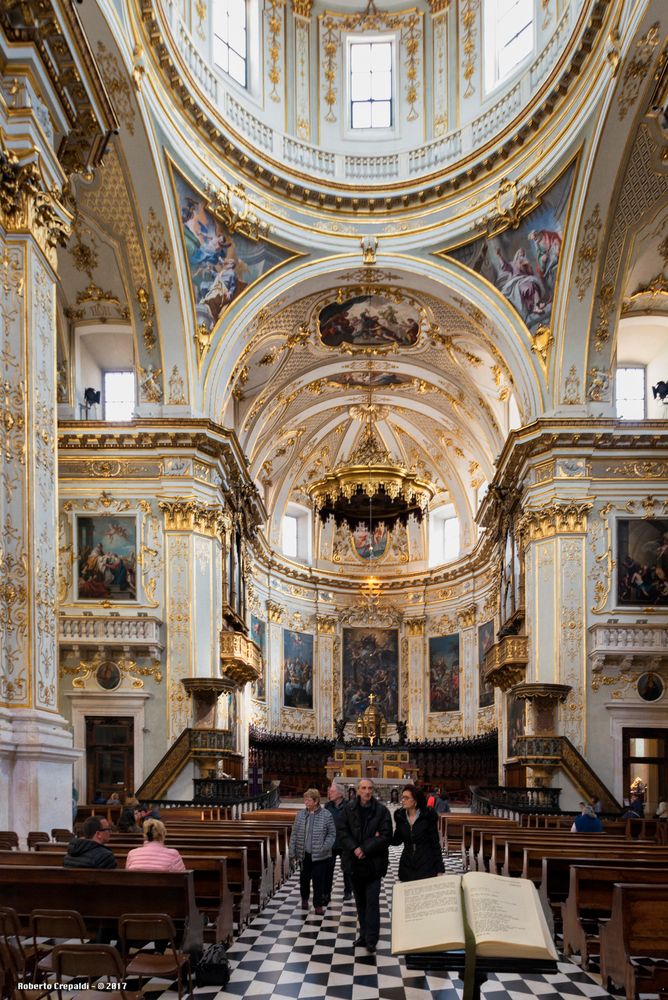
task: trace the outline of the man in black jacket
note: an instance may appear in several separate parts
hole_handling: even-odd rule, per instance
[[[325,906],[330,902],[336,861],[337,856],[342,856],[339,834],[339,828],[347,802],[344,797],[343,788],[334,781],[328,789],[328,800],[324,808],[331,813],[337,832],[337,837],[329,863],[325,881],[324,900]],[[343,870],[344,888],[343,901],[349,900],[352,896],[352,885],[349,874]]]
[[[392,821],[388,809],[374,797],[374,785],[369,779],[362,779],[358,785],[356,800],[348,803],[344,808],[339,830],[338,841],[341,845],[343,870],[350,875],[357,909],[360,931],[356,944],[365,947],[370,954],[375,952],[380,930],[379,900],[381,881],[388,869],[389,847],[392,836]]]
[[[111,830],[109,822],[105,817],[91,816],[86,819],[83,826],[84,837],[72,840],[63,861],[64,867],[73,868],[106,869],[113,869],[117,867],[117,862],[112,852],[106,845],[110,838]]]

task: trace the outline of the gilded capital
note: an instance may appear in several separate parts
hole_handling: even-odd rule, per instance
[[[526,510],[520,519],[518,527],[519,533],[526,543],[562,534],[585,533],[587,529],[587,513],[591,510],[593,505],[590,501],[561,503],[553,501],[540,508]]]
[[[282,605],[271,600],[267,600],[266,605],[268,621],[274,623],[280,623],[283,621],[285,614],[285,610]]]
[[[178,498],[172,501],[162,501],[158,504],[165,516],[165,530],[192,531],[213,537],[220,537],[223,531],[223,525],[224,515],[218,507],[208,507],[198,500]]]
[[[70,236],[73,217],[61,202],[58,191],[45,191],[42,177],[36,160],[24,161],[12,150],[7,147],[3,135],[0,131],[0,223],[7,232],[33,235],[48,258],[55,263],[55,247],[65,245]]]
[[[425,628],[426,621],[425,617],[406,619],[407,633],[409,637],[424,636]]]
[[[477,608],[474,602],[471,604],[462,608],[457,611],[457,618],[460,628],[465,629],[475,625]]]
[[[449,4],[450,0],[428,0],[431,14],[435,16],[445,12],[449,9]]]
[[[292,0],[292,5],[294,14],[300,17],[306,18],[310,18],[313,5],[313,0]]]
[[[318,615],[316,620],[317,624],[317,632],[320,634],[326,634],[331,635],[335,634],[338,626],[338,616]]]

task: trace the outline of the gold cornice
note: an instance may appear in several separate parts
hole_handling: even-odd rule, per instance
[[[338,616],[322,615],[317,615],[316,619],[317,633],[325,635],[332,635],[336,634],[339,621]]]
[[[412,618],[405,621],[407,633],[408,637],[419,637],[424,636],[425,632],[426,621],[426,617],[420,617],[416,618]]]
[[[281,624],[285,616],[285,608],[277,602],[271,600],[267,600],[266,603],[267,616],[270,623]]]
[[[293,11],[296,16],[308,19],[311,16],[314,0],[292,0],[292,7]]]
[[[471,603],[464,607],[457,609],[456,615],[460,629],[466,629],[474,626],[476,621],[477,608],[475,603]]]
[[[582,10],[560,60],[531,102],[495,137],[458,164],[459,172],[445,179],[439,170],[420,178],[415,190],[406,190],[413,181],[405,181],[383,186],[382,191],[368,185],[356,185],[353,194],[338,193],[354,187],[326,178],[327,193],[312,187],[313,177],[293,169],[288,177],[281,176],[282,164],[267,157],[265,166],[255,161],[256,150],[225,122],[230,138],[223,134],[210,117],[218,112],[200,93],[196,102],[184,81],[192,77],[176,50],[173,56],[165,42],[164,33],[169,31],[160,6],[153,0],[142,0],[141,11],[147,49],[154,52],[156,73],[162,76],[166,92],[179,102],[179,112],[187,114],[191,124],[208,147],[215,146],[224,159],[251,180],[280,193],[286,200],[315,206],[326,212],[352,211],[358,216],[373,212],[381,201],[386,210],[392,208],[405,209],[441,201],[448,191],[459,191],[484,174],[490,174],[499,164],[506,163],[513,150],[526,148],[529,136],[545,126],[545,118],[561,105],[572,83],[582,77],[582,62],[595,47],[596,37],[600,35],[609,5],[607,0],[594,0],[590,7]]]

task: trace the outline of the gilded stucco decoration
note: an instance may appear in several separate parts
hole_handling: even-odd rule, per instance
[[[598,255],[600,233],[602,226],[599,204],[596,204],[590,215],[584,224],[582,237],[577,249],[576,260],[575,285],[577,289],[578,300],[582,301],[593,279],[595,265]]]
[[[162,292],[166,302],[170,302],[173,283],[171,254],[165,238],[165,232],[163,224],[158,218],[154,209],[149,207],[147,231],[150,257],[156,272],[156,278],[158,286]]]
[[[116,56],[109,51],[102,41],[97,42],[96,61],[121,123],[132,137],[135,132],[135,108],[130,83]]]
[[[589,381],[587,391],[588,398],[594,402],[598,402],[606,400],[609,396],[610,390],[610,373],[596,366],[593,366],[589,369],[588,376]]]
[[[168,742],[172,744],[190,723],[190,702],[180,679],[192,676],[194,666],[191,661],[191,640],[193,628],[190,587],[191,567],[191,547],[187,535],[168,533],[166,539],[167,592],[168,596],[166,612],[167,632],[166,661],[167,665],[168,725]]]
[[[272,101],[281,102],[281,96],[278,91],[281,79],[281,64],[282,40],[284,21],[284,12],[286,0],[265,0],[265,14],[268,19],[268,27],[267,38],[269,62],[268,76],[271,86],[269,96]]]
[[[138,366],[138,376],[140,399],[145,402],[152,403],[159,403],[162,399],[162,386],[160,380],[162,373],[162,368],[156,368],[149,363],[146,367]]]
[[[323,99],[326,106],[325,121],[333,124],[337,121],[335,110],[338,101],[337,82],[339,70],[337,59],[341,41],[341,32],[399,31],[403,51],[404,69],[406,77],[405,96],[408,107],[407,121],[412,122],[420,117],[420,60],[423,31],[423,14],[414,8],[398,13],[379,11],[373,0],[369,0],[365,9],[359,13],[349,14],[327,13],[322,16],[320,25],[324,82]]]
[[[609,503],[601,508],[598,518],[591,518],[588,536],[590,555],[593,559],[593,565],[590,561],[589,580],[594,586],[594,603],[591,607],[592,614],[600,614],[604,612],[612,585],[612,572],[615,565],[612,553],[612,533],[608,517],[614,506]]]
[[[573,363],[570,367],[564,382],[564,391],[562,397],[562,405],[582,405],[580,389],[580,380],[578,376],[576,367]]]
[[[96,674],[100,666],[107,663],[112,663],[117,668],[121,675],[131,678],[131,687],[137,689],[143,689],[145,683],[141,678],[150,677],[158,684],[162,683],[163,676],[160,661],[154,658],[149,658],[149,663],[141,664],[124,654],[118,655],[112,650],[98,650],[90,660],[80,660],[76,665],[61,664],[59,671],[59,677],[72,676],[72,688],[81,689],[87,687],[86,682]]]
[[[463,714],[460,712],[429,714],[426,717],[426,739],[432,739],[456,738],[463,736]]]
[[[478,26],[477,22],[479,9],[479,0],[463,0],[460,9],[462,51],[463,55],[462,68],[463,77],[466,82],[466,88],[463,95],[466,100],[475,94],[474,80],[476,67],[476,54],[478,47]]]
[[[185,397],[184,382],[179,370],[178,366],[174,364],[168,381],[169,391],[167,402],[170,405],[186,405],[187,401]]]
[[[661,38],[659,22],[655,22],[637,41],[632,55],[623,72],[622,82],[618,97],[619,119],[623,120],[631,107],[637,100],[642,86],[648,74],[654,55],[655,49],[659,45]]]
[[[293,732],[306,735],[315,735],[317,728],[315,711],[309,710],[283,707],[281,711],[280,726],[283,731]]]

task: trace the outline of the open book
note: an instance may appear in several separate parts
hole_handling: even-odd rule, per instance
[[[539,896],[533,882],[527,879],[506,877],[480,872],[470,872],[462,876],[451,875],[395,884],[393,894],[392,925],[392,954],[419,952],[461,950],[465,948],[465,920],[469,925],[476,942],[476,955],[483,957],[508,957],[556,960],[557,954],[547,926]]]

